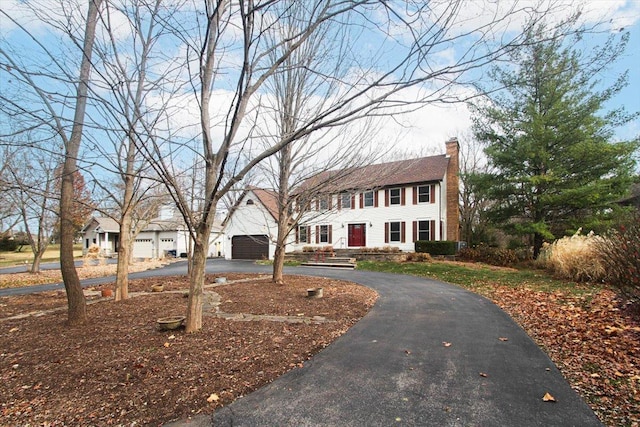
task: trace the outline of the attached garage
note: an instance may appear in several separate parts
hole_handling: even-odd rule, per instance
[[[231,250],[232,254],[232,259],[252,259],[256,260],[261,259],[269,259],[269,240],[267,235],[241,235],[232,237],[232,246]]]
[[[133,257],[136,258],[149,259],[155,257],[154,250],[154,244],[153,239],[143,238],[137,238],[135,242],[133,249]]]

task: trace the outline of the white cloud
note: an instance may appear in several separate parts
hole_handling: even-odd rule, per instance
[[[64,29],[71,21],[71,25],[77,27],[82,27],[87,13],[87,6],[85,2],[80,3],[75,0],[32,0],[27,2],[19,0],[2,0],[2,8],[3,14],[0,14],[0,34],[4,37],[10,37],[14,31],[18,28],[18,25],[22,26],[33,35],[37,35],[51,31],[59,31],[54,29],[57,25]],[[4,13],[11,17],[11,19],[6,17]]]
[[[594,22],[605,21],[611,30],[616,31],[622,28],[626,28],[634,25],[640,21],[640,1],[634,0],[583,0],[582,4],[584,8],[584,18],[586,22]]]

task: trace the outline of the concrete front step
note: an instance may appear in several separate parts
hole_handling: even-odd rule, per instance
[[[308,262],[316,262],[339,263],[355,263],[356,259],[352,257],[341,257],[321,256],[310,256]]]
[[[334,268],[351,269],[355,269],[356,266],[355,263],[339,262],[305,262],[300,264],[303,266],[322,267]]]

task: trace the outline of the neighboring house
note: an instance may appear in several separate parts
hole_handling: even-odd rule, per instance
[[[618,201],[619,204],[626,206],[633,206],[640,211],[640,183],[636,183],[631,186],[630,192],[629,196],[626,197]]]
[[[111,218],[105,217],[92,217],[81,230],[83,245],[83,253],[86,253],[89,247],[96,244],[101,250],[102,255],[109,257],[118,252],[119,224]]]
[[[169,256],[186,257],[190,249],[188,233],[183,220],[176,213],[175,209],[171,207],[163,207],[160,211],[160,216],[152,220],[135,238],[132,254],[133,258],[161,258]],[[118,252],[119,224],[111,218],[93,217],[82,230],[83,236],[83,253],[93,244],[98,245],[105,256],[112,256]],[[212,230],[210,244],[210,257],[222,256],[224,251],[223,237],[221,233],[221,223],[215,223]]]
[[[391,246],[406,251],[413,251],[415,240],[459,240],[459,147],[457,139],[446,141],[446,154],[367,166],[355,169],[347,173],[332,171],[321,173],[302,185],[299,194],[307,187],[313,187],[319,182],[328,182],[326,196],[316,198],[307,205],[305,214],[286,248],[287,252],[300,251],[307,247],[331,246],[335,249],[369,248]],[[276,234],[277,199],[274,192],[250,188],[242,196],[225,221],[225,233],[233,248],[227,254],[227,258],[272,258],[275,250],[273,239]],[[343,177],[336,181],[330,178],[339,173]]]
[[[277,192],[261,189],[254,187],[248,187],[231,209],[223,224],[225,238],[228,249],[225,253],[226,259],[272,259],[275,251],[275,238],[277,234],[277,226],[276,219],[278,214],[277,203]]]

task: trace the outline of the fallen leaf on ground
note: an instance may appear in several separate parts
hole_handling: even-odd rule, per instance
[[[549,393],[545,393],[545,395],[543,397],[543,401],[548,402],[556,402],[555,398],[550,394]]]
[[[508,341],[508,338],[504,337],[500,337],[499,340],[504,342]]]
[[[220,398],[219,397],[217,394],[213,393],[207,398],[207,402],[212,403],[210,402],[215,402],[219,401]]]
[[[481,372],[478,374],[482,377],[488,377],[488,374]]]
[[[446,347],[450,347],[452,344],[453,343],[447,342],[443,342],[443,346]]]

